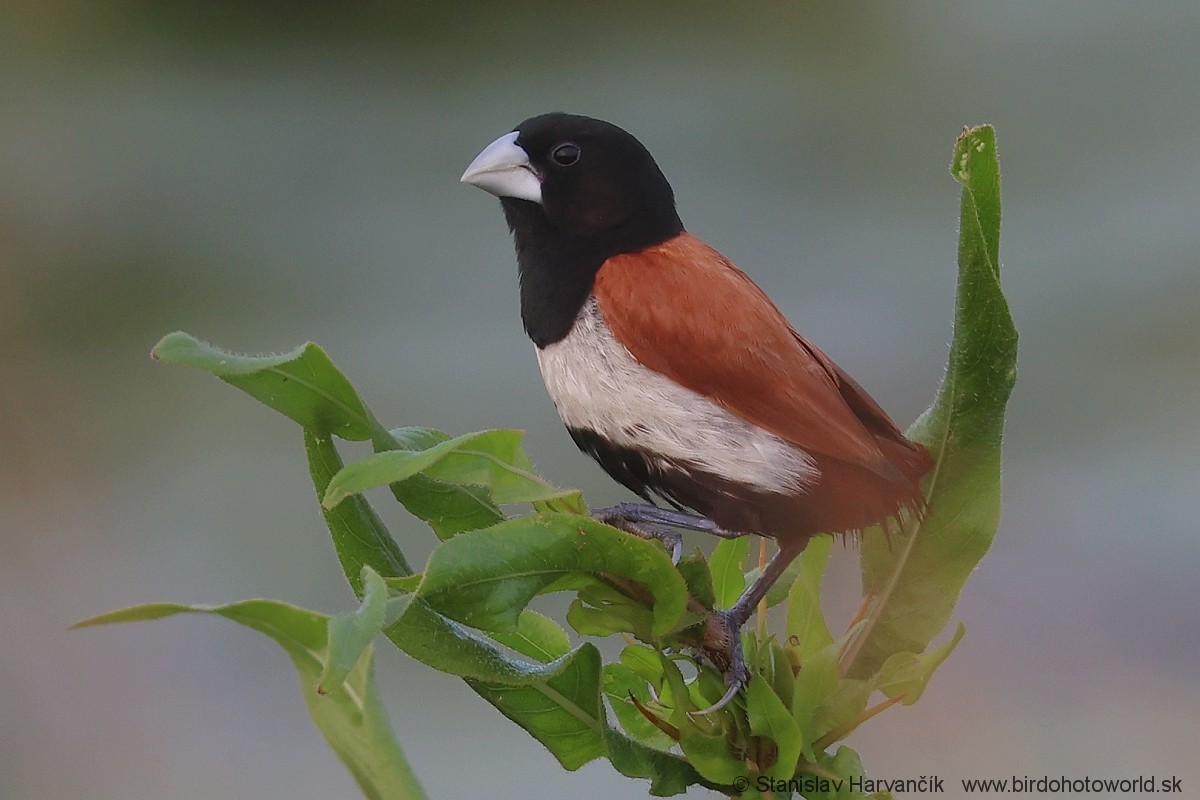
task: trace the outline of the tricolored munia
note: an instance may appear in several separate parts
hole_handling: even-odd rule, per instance
[[[868,393],[826,355],[799,335],[763,291],[727,258],[684,229],[676,210],[673,190],[647,149],[630,134],[610,122],[555,112],[528,119],[483,149],[460,179],[499,197],[516,245],[523,327],[533,342],[546,388],[576,445],[645,503],[624,503],[594,512],[597,517],[634,533],[659,532],[665,526],[701,530],[727,537],[754,533],[774,539],[779,551],[731,609],[714,612],[710,624],[722,646],[727,693],[709,711],[725,706],[750,677],[741,652],[739,631],[770,587],[816,534],[856,532],[924,508],[919,479],[932,465],[926,448],[907,439]],[[673,508],[651,505],[656,498]]]

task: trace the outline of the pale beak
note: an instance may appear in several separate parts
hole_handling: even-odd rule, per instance
[[[516,143],[519,134],[515,131],[498,138],[490,144],[474,159],[460,178],[461,182],[473,185],[498,197],[509,197],[542,203],[541,183],[529,160],[528,153]]]

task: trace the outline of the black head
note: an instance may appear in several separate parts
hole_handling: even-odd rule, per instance
[[[598,248],[602,244],[611,251],[606,255],[635,251],[669,239],[682,230],[671,187],[647,149],[629,133],[608,122],[578,115],[551,113],[529,118],[484,150],[468,168],[462,179],[500,197],[509,220],[517,226],[532,225],[548,235],[567,238],[590,238]]]
[[[671,239],[684,229],[675,208],[673,191],[651,155],[637,139],[619,127],[595,118],[552,112],[528,119],[481,151],[461,179],[499,197],[515,241],[522,280],[522,312],[527,330],[539,345],[564,337],[591,288],[595,273],[606,259],[618,254],[635,252]]]

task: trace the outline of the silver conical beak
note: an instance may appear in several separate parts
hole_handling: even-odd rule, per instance
[[[542,202],[541,183],[529,160],[528,153],[516,143],[519,134],[515,131],[498,138],[477,155],[459,179],[463,183],[473,185],[498,197],[513,197],[538,203]]]

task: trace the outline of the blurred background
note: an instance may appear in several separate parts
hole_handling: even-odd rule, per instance
[[[1006,431],[1004,524],[956,610],[969,633],[916,707],[892,709],[850,739],[873,777],[943,776],[953,797],[960,777],[1180,775],[1192,797],[1200,788],[1194,736],[1200,715],[1200,424],[1200,157],[1200,7],[1194,2],[763,3],[742,11],[725,4],[271,3],[41,0],[0,5],[0,686],[0,797],[18,799],[357,797],[357,789],[310,723],[286,656],[270,641],[222,620],[193,618],[68,633],[71,622],[113,608],[156,599],[212,603],[264,595],[335,613],[353,607],[308,485],[298,428],[206,374],[151,363],[149,347],[176,328],[239,351],[281,351],[309,339],[323,344],[384,422],[445,428],[523,427],[540,469],[602,504],[626,498],[561,430],[519,323],[513,252],[496,200],[456,181],[474,154],[525,117],[556,108],[608,118],[640,136],[674,184],[684,222],[754,275],[801,330],[858,378],[903,425],[928,404],[943,370],[950,334],[959,192],[946,167],[963,124],[996,124],[1004,178],[1003,280],[1021,336],[1020,374]],[[379,674],[395,729],[431,797],[641,797],[648,791],[597,761],[572,774],[461,684],[381,646]],[[827,589],[844,610],[858,592],[854,550],[837,548]],[[434,543],[426,529],[385,504],[384,514],[416,565]]]

